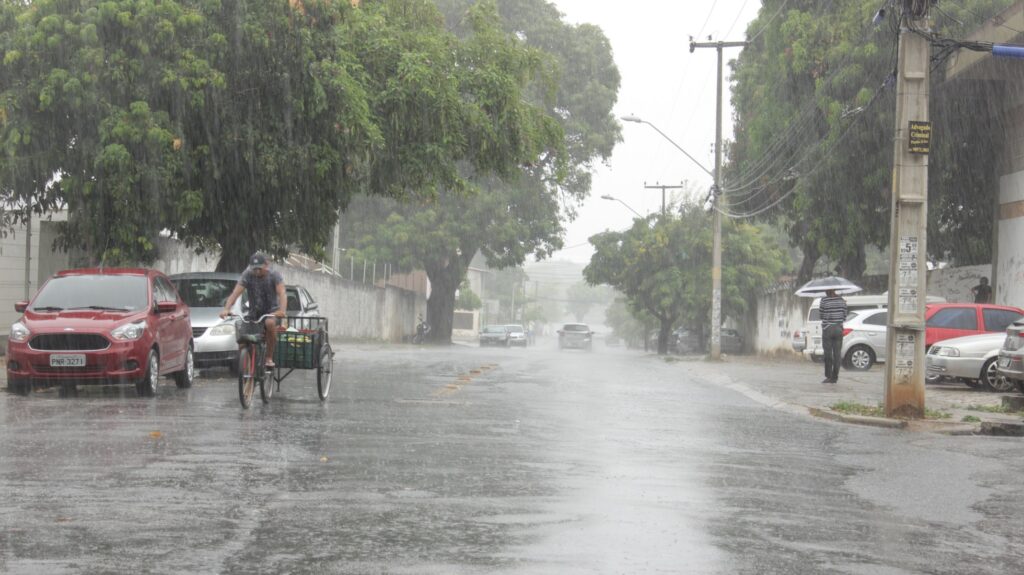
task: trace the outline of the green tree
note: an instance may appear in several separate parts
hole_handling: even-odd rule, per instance
[[[482,303],[479,297],[471,288],[468,281],[463,281],[460,285],[456,302],[456,309],[461,310],[476,310],[482,308]]]
[[[570,286],[567,292],[567,311],[575,318],[577,322],[583,322],[586,315],[595,305],[606,304],[610,303],[613,298],[612,290],[605,286],[600,285],[596,286],[588,284],[584,281],[580,281]]]
[[[667,354],[668,339],[674,325],[681,323],[703,331],[708,321],[711,302],[710,274],[712,239],[711,218],[697,206],[683,205],[678,216],[636,219],[632,228],[624,232],[606,232],[590,237],[596,251],[590,263],[584,270],[584,277],[589,284],[607,284],[624,293],[634,311],[647,313],[659,323],[658,354]],[[758,289],[774,282],[785,263],[785,253],[777,246],[767,242],[756,227],[744,223],[724,222],[723,229],[722,309],[725,316],[741,317],[747,313]]]
[[[511,111],[501,116],[511,121],[538,113],[552,124],[533,119],[522,132],[506,134],[510,140],[530,138],[545,145],[531,156],[513,148],[503,157],[518,160],[518,170],[511,172],[477,170],[466,175],[474,183],[471,192],[441,187],[418,202],[377,203],[367,210],[355,209],[345,220],[354,247],[379,258],[424,268],[433,287],[427,307],[433,342],[450,342],[454,293],[475,253],[483,253],[490,267],[498,269],[522,264],[529,254],[542,259],[561,247],[565,220],[572,217],[577,202],[589,192],[592,162],[609,158],[613,144],[619,140],[619,127],[610,112],[620,83],[607,41],[597,28],[567,25],[548,2],[536,2],[542,10],[521,14],[528,19],[521,22],[508,21],[507,2],[498,3],[507,19],[486,21],[505,28],[478,30],[484,14],[494,14],[495,2],[439,2],[457,34],[471,41],[486,33],[497,48],[490,48],[487,54],[506,54],[511,59],[518,51],[533,55],[527,66],[520,64],[501,66],[502,85],[513,91],[501,100]],[[377,212],[378,218],[365,217],[367,213]],[[549,52],[542,49],[549,44],[555,47]]]

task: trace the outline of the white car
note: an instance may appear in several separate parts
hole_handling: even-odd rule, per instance
[[[843,363],[847,369],[862,371],[868,370],[877,362],[884,362],[886,357],[887,327],[887,309],[862,309],[849,312],[844,323],[844,334],[842,350]]]
[[[1006,332],[996,332],[962,337],[941,341],[933,345],[926,356],[926,371],[929,381],[934,381],[942,377],[955,378],[974,388],[983,386],[990,391],[1004,392],[1013,389],[1013,383],[997,375],[997,362],[1000,350],[1006,338]]]
[[[525,329],[522,325],[505,325],[509,335],[509,346],[518,346],[527,347],[528,343],[528,338]]]

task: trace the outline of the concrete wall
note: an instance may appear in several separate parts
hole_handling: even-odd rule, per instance
[[[303,285],[319,304],[321,314],[328,318],[331,338],[401,342],[415,332],[416,317],[420,313],[425,314],[426,300],[423,294],[391,286],[384,287],[355,282],[333,275],[311,271],[283,264],[274,264],[284,276],[286,283]],[[169,274],[179,273],[213,271],[217,261],[216,256],[199,256],[179,242],[162,238],[158,244],[161,256],[153,267]]]
[[[998,230],[997,271],[995,281],[996,303],[1005,303],[1009,305],[1024,305],[1024,250],[1019,249],[1024,243],[1024,170],[1000,177],[999,195],[1000,209]]]
[[[803,329],[805,318],[813,298],[800,298],[792,295],[796,288],[787,282],[769,293],[761,294],[757,300],[757,317],[753,352],[772,354],[783,352],[794,353],[792,347],[792,335],[794,331]]]
[[[992,279],[992,265],[978,265],[934,270],[928,271],[928,295],[944,297],[947,302],[954,303],[973,302],[973,296],[970,289],[979,284],[981,276]],[[998,293],[995,303],[1002,303]]]
[[[14,309],[15,302],[31,298],[43,282],[51,276],[54,272],[68,267],[68,257],[66,253],[54,251],[52,247],[55,235],[56,222],[67,218],[63,212],[42,218],[34,217],[30,233],[26,226],[18,226],[8,231],[5,237],[0,238],[0,351],[5,351],[9,328],[20,316]],[[26,254],[30,254],[28,275],[26,283]]]

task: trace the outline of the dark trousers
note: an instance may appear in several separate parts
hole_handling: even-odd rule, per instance
[[[834,381],[838,379],[841,359],[841,351],[843,339],[843,328],[841,324],[834,324],[823,328],[822,341],[824,353],[825,378]]]

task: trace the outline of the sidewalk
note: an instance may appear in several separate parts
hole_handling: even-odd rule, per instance
[[[807,414],[848,423],[953,434],[1024,435],[1024,413],[999,413],[1005,395],[1020,397],[1019,393],[993,393],[978,389],[972,389],[961,383],[948,383],[926,386],[925,403],[930,415],[941,414],[949,416],[910,421],[841,413],[832,408],[838,403],[852,403],[873,407],[884,404],[884,365],[878,365],[866,372],[842,370],[837,384],[822,384],[824,365],[796,358],[779,359],[756,356],[731,356],[718,363],[698,359],[678,358],[669,361],[685,362],[688,367],[695,366],[709,380],[739,392],[765,405],[794,413]]]

